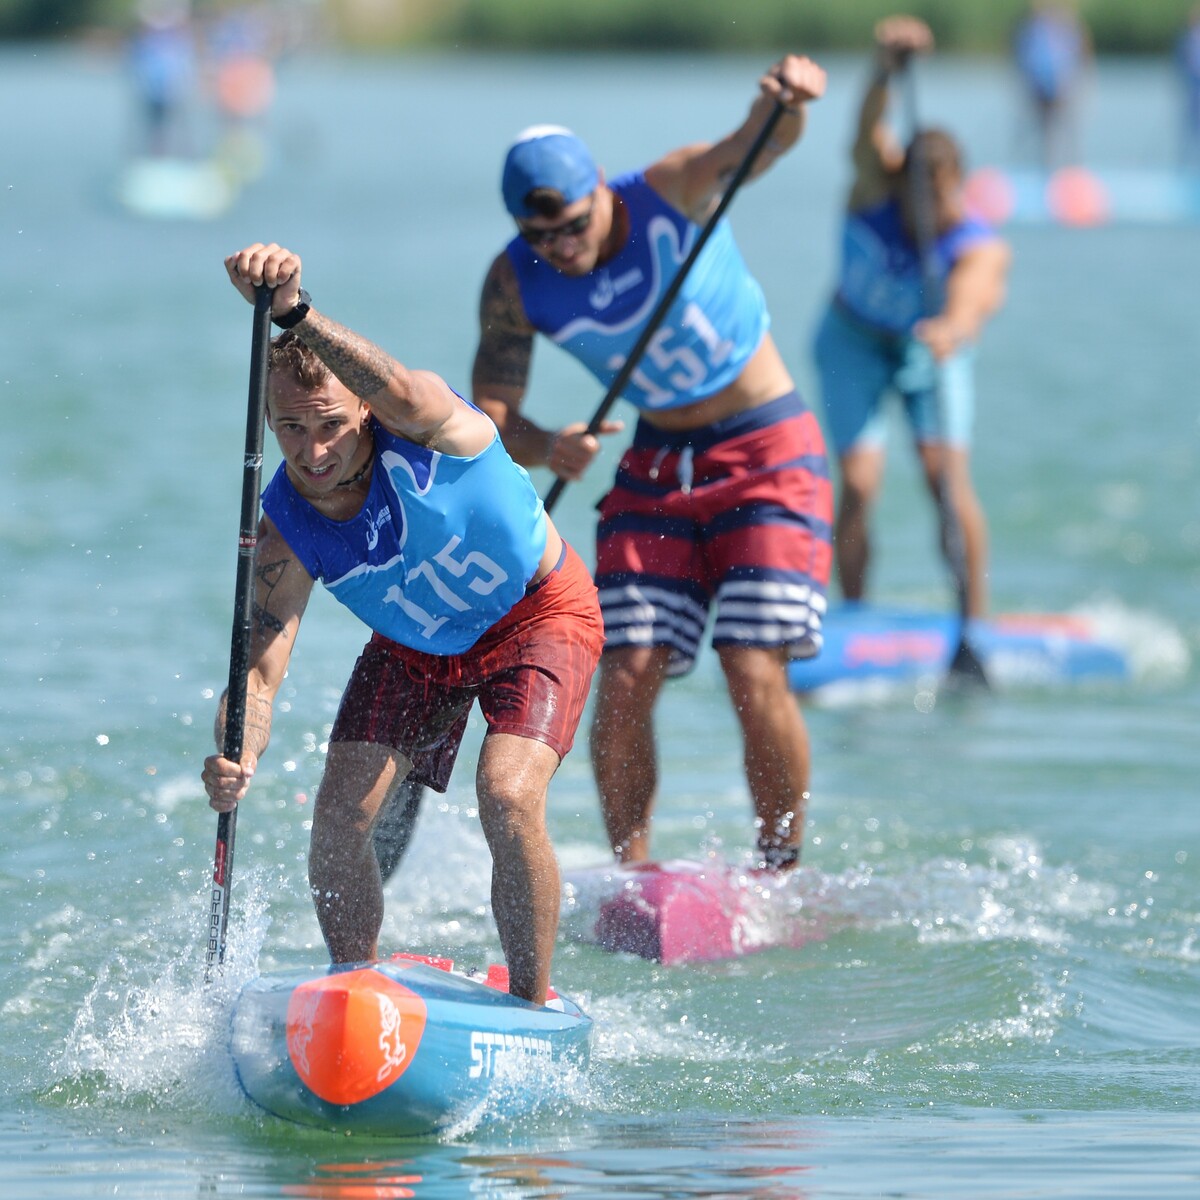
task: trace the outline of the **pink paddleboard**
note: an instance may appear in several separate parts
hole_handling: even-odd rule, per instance
[[[798,947],[823,936],[823,925],[798,895],[794,879],[753,871],[743,872],[724,863],[675,860],[623,866],[609,866],[566,874],[566,881],[577,898],[599,897],[592,939],[608,951],[630,953],[667,965],[725,959],[780,946]]]

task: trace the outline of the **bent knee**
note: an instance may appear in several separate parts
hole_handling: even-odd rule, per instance
[[[665,678],[670,658],[670,648],[665,646],[648,647],[624,647],[605,651],[601,658],[598,688],[608,702],[643,703],[648,699],[652,700]]]
[[[782,647],[721,646],[718,650],[718,655],[730,692],[736,703],[762,703],[768,701],[779,703],[792,695],[787,676],[787,655]]]
[[[519,840],[527,836],[540,833],[545,827],[546,792],[514,786],[510,787],[501,785],[479,795],[479,815],[485,834],[490,842],[495,836],[507,840]]]

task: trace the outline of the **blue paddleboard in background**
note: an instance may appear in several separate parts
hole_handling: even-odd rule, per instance
[[[1087,227],[1115,224],[1187,225],[1200,221],[1200,173],[1127,167],[1090,170],[1080,166],[1069,166],[1050,172],[1025,169],[1008,170],[983,166],[968,176],[963,188],[970,208],[996,225],[1019,224],[1056,224],[1064,226]]]
[[[842,682],[907,681],[929,675],[940,677],[946,673],[961,636],[958,615],[863,603],[831,608],[823,624],[824,646],[816,658],[791,662],[788,675],[793,689],[806,692]],[[1083,617],[1063,614],[1012,613],[969,622],[967,633],[968,643],[978,657],[990,683],[1017,686],[1057,686],[1088,681],[1127,681],[1133,672],[1124,650],[1102,638],[1094,623]]]

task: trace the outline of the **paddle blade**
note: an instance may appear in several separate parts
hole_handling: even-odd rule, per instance
[[[949,666],[949,676],[955,686],[983,690],[990,690],[990,685],[983,664],[968,642],[964,632]]]

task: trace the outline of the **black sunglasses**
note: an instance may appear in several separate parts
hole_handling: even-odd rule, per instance
[[[593,195],[592,201],[587,210],[579,216],[558,226],[547,229],[536,229],[518,224],[519,236],[530,244],[539,248],[551,245],[561,237],[578,237],[586,231],[590,224],[593,214],[595,199]]]

